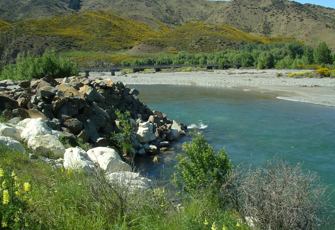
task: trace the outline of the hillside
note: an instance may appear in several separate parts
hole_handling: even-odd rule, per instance
[[[301,4],[293,1],[285,0],[233,0],[230,2],[216,2],[204,0],[112,0],[32,0],[28,1],[14,0],[0,0],[0,18],[8,21],[12,21],[30,18],[35,18],[63,14],[71,14],[76,11],[80,12],[102,10],[112,11],[119,15],[131,18],[157,28],[163,23],[170,25],[177,25],[192,21],[202,21],[208,23],[220,24],[225,23],[244,31],[270,36],[283,37],[293,37],[311,44],[321,41],[325,41],[333,48],[335,48],[335,9],[327,8],[309,4]]]
[[[335,48],[335,9],[328,8],[307,4],[304,5],[293,1],[283,0],[234,0],[224,6],[216,8],[206,21],[213,23],[226,23],[248,32],[258,33],[271,36],[275,36],[294,37],[300,40],[305,41],[310,44],[314,44],[321,40],[327,42],[331,47]]]
[[[94,57],[97,53],[92,56],[92,52],[114,53],[113,62],[119,60],[123,60],[130,55],[137,55],[145,53],[178,51],[199,52],[208,52],[219,51],[226,48],[236,48],[245,43],[268,43],[274,41],[266,37],[247,33],[225,24],[216,25],[199,22],[191,22],[176,26],[168,26],[158,21],[156,25],[152,26],[129,18],[119,16],[109,11],[84,11],[47,18],[29,19],[12,23],[10,27],[4,22],[4,26],[0,35],[1,44],[3,51],[0,58],[6,63],[14,60],[18,53],[27,52],[35,54],[41,54],[46,48],[52,48],[58,51],[84,51],[89,53],[93,60],[99,59],[104,54],[99,53],[98,57]],[[115,60],[115,53],[118,54]]]

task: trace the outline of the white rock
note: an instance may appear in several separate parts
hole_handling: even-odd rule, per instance
[[[108,173],[110,173],[122,171],[130,171],[132,170],[130,166],[126,163],[122,161],[117,151],[111,148],[103,147],[99,147],[91,149],[87,152],[87,153],[90,159],[95,163],[99,165],[99,167]]]
[[[83,170],[86,172],[90,172],[94,171],[95,167],[94,164],[89,158],[86,152],[80,148],[78,147],[74,147],[76,148],[70,148],[66,149],[64,156],[64,161],[63,165],[65,169],[72,169],[79,170]]]
[[[0,136],[3,136],[10,137],[16,140],[20,140],[21,138],[21,129],[18,129],[12,125],[0,123]]]
[[[156,136],[154,132],[154,127],[152,123],[148,122],[142,122],[144,123],[139,123],[138,131],[137,132],[137,136],[140,142],[143,143],[147,143],[155,140],[156,138]]]
[[[114,172],[116,173],[111,173],[106,175],[107,180],[112,184],[116,184],[122,188],[126,189],[130,192],[133,192],[137,190],[145,190],[149,189],[151,184],[151,180],[147,178],[140,176],[139,173],[129,172]]]
[[[171,132],[170,136],[171,134],[170,139],[173,140],[177,139],[181,136],[180,135],[186,134],[185,133],[182,129],[181,125],[177,122],[174,120],[173,119],[173,123],[171,127]]]
[[[10,149],[21,153],[25,153],[25,149],[21,143],[17,141],[10,137],[0,136],[0,145],[2,145]]]
[[[27,141],[31,138],[33,137],[40,136],[48,134],[53,134],[52,129],[48,127],[48,125],[41,119],[35,119],[27,118],[20,122],[19,122],[17,126],[22,128],[21,137],[23,140]]]
[[[52,134],[44,134],[46,135],[41,135],[33,136],[29,138],[27,144],[29,148],[30,148],[39,154],[47,154],[45,155],[52,153],[54,156],[59,157],[63,157],[63,156],[65,152],[65,148],[61,142],[59,141],[58,137]]]

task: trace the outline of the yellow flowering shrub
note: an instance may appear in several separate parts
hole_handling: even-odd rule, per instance
[[[325,68],[318,68],[316,71],[316,73],[320,75],[322,77],[330,77],[331,73],[331,70],[329,68],[323,67]]]
[[[0,207],[0,229],[21,229],[26,228],[28,224],[24,215],[24,212],[27,208],[28,204],[27,202],[30,197],[31,185],[30,183],[26,182],[22,184],[19,181],[19,179],[14,171],[7,173],[4,169],[0,168],[0,182],[1,186],[0,189],[0,196],[1,200]]]

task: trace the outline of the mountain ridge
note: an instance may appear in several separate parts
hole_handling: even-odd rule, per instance
[[[174,27],[180,25],[190,22],[197,21],[216,25],[227,24],[249,33],[264,35],[271,37],[292,37],[305,42],[310,45],[314,45],[322,41],[326,42],[329,46],[335,49],[335,9],[309,4],[303,4],[287,0],[233,0],[229,2],[198,0],[105,0],[29,0],[25,1],[17,0],[0,0],[0,19],[7,21],[12,21],[41,18],[57,15],[70,15],[76,12],[97,11],[101,10],[110,11],[123,17],[129,18],[147,24],[152,27],[157,28],[164,26]]]

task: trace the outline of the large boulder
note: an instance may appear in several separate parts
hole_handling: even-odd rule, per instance
[[[144,123],[139,123],[139,125],[137,133],[138,140],[142,143],[147,143],[156,140],[156,136],[154,132],[154,127],[152,123],[148,122],[142,122]]]
[[[42,136],[48,134],[58,135],[57,134],[57,132],[53,131],[47,124],[47,122],[42,120],[43,119],[34,119],[28,118],[18,123],[17,127],[21,129],[22,130],[21,135],[21,139],[28,141],[30,138],[38,136]]]
[[[20,140],[21,138],[21,130],[13,126],[14,125],[0,123],[0,136],[3,136],[12,138],[16,140]]]
[[[1,136],[0,137],[0,147],[1,145],[6,147],[14,151],[16,151],[20,153],[25,153],[25,149],[21,143],[9,137]]]
[[[90,173],[94,171],[95,170],[95,166],[94,164],[89,158],[86,152],[82,149],[78,147],[74,147],[76,148],[70,148],[66,149],[64,156],[64,161],[63,165],[65,169],[83,170],[86,172]]]
[[[110,173],[122,171],[130,171],[132,170],[130,166],[126,163],[122,161],[117,151],[111,148],[103,147],[99,147],[91,149],[87,152],[87,153],[90,159],[95,163],[99,165],[99,167],[108,173]]]
[[[138,173],[130,172],[116,172],[105,175],[107,179],[111,184],[115,184],[120,187],[131,192],[137,191],[140,190],[146,190],[150,188],[151,184],[151,180],[147,178],[143,177]]]
[[[29,148],[30,148],[39,154],[46,155],[50,155],[53,157],[63,157],[64,153],[65,153],[65,149],[64,145],[60,142],[57,136],[50,134],[44,134],[46,135],[41,135],[33,136],[29,138],[27,144]]]

